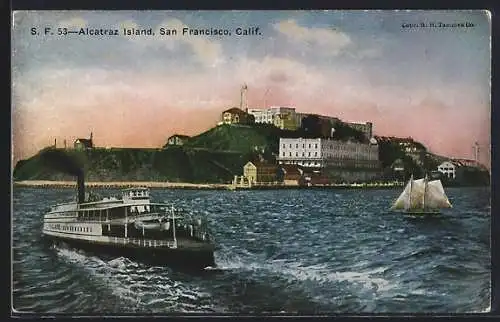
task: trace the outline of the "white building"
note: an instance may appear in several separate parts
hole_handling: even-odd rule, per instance
[[[456,166],[452,162],[446,161],[445,161],[438,166],[438,171],[449,178],[456,178]]]
[[[359,131],[363,132],[363,133],[367,139],[369,139],[373,137],[373,123],[369,122],[345,122],[346,125],[350,127]]]
[[[378,146],[375,140],[368,144],[353,142],[346,142],[335,140],[317,138],[313,139],[297,138],[280,138],[278,163],[283,164],[295,164],[307,167],[313,167],[320,168],[328,166],[338,167],[371,168],[378,168],[379,164],[379,159]]]
[[[293,107],[289,107],[271,106],[270,108],[260,109],[248,109],[248,113],[254,116],[255,120],[255,123],[262,123],[273,124],[283,129],[294,129],[300,126],[301,119],[298,118],[298,115]],[[288,120],[290,122],[284,122],[284,120]]]

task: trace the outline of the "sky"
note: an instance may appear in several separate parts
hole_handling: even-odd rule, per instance
[[[13,14],[12,37],[12,142],[14,163],[57,141],[59,147],[65,139],[70,147],[77,137],[88,137],[92,131],[95,145],[105,147],[161,147],[172,133],[196,135],[216,125],[223,110],[239,105],[241,85],[247,84],[249,108],[259,108],[274,105],[295,107],[297,111],[335,116],[345,121],[373,121],[375,135],[412,137],[426,145],[431,152],[452,157],[473,158],[473,143],[480,143],[480,162],[490,167],[490,60],[490,17],[487,11],[18,11]],[[119,30],[119,36],[58,35],[58,27],[78,31],[82,28]],[[228,29],[232,35],[181,35],[184,27],[192,29]],[[404,24],[469,23],[470,27],[403,27]],[[124,36],[122,28],[152,29],[154,36]],[[260,28],[256,35],[237,36],[236,29]],[[179,31],[176,36],[159,35],[162,27]],[[32,28],[36,28],[37,35],[31,35]],[[46,27],[52,28],[48,34],[44,33]]]

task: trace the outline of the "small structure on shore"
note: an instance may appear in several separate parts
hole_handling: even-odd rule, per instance
[[[180,146],[184,144],[190,137],[190,136],[179,134],[174,134],[167,139],[167,142],[164,147],[171,146]]]
[[[250,183],[254,184],[264,182],[272,182],[276,181],[277,167],[275,164],[273,164],[262,162],[253,162],[249,161],[243,168],[243,175]]]
[[[295,165],[283,164],[278,167],[278,181],[282,182],[286,185],[294,185],[298,184],[303,175],[304,171],[297,165]]]
[[[77,138],[74,142],[74,148],[78,150],[82,150],[91,149],[94,147],[93,140],[93,134],[91,131],[90,136],[90,138],[89,139],[81,138]]]

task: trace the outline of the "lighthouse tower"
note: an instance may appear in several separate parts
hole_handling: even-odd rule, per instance
[[[247,92],[248,88],[246,84],[245,84],[241,87],[240,94],[240,109],[245,110],[248,114],[248,107]]]
[[[479,162],[479,156],[480,148],[478,142],[475,142],[473,146],[474,160],[477,162]]]

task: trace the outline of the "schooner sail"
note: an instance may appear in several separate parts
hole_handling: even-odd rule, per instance
[[[451,208],[452,206],[446,195],[440,180],[432,180],[430,181],[426,178],[414,180],[412,175],[404,190],[392,205],[391,210],[404,210],[405,212],[416,213],[436,213],[439,209],[446,208]]]

